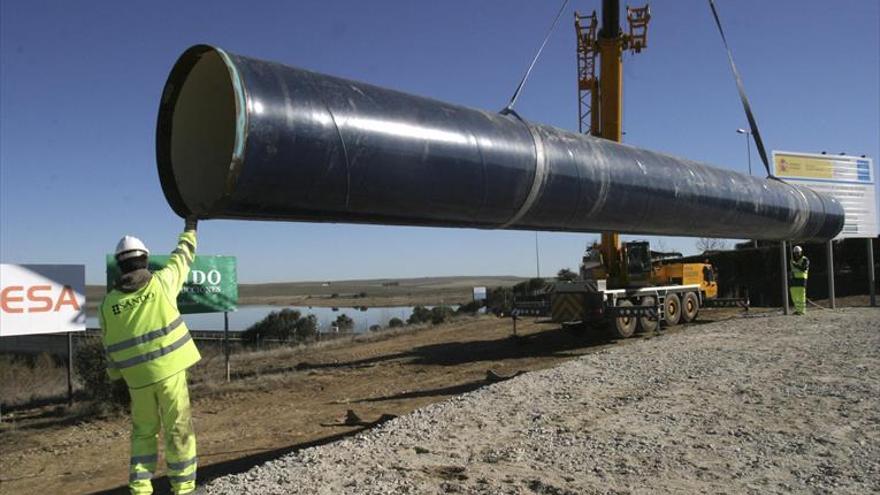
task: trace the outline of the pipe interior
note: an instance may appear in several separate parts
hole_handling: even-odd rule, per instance
[[[216,202],[222,197],[233,157],[236,129],[236,112],[234,90],[229,71],[223,60],[216,51],[208,51],[203,54],[186,76],[173,109],[171,136],[171,160],[173,173],[179,193],[190,212],[206,217]]]

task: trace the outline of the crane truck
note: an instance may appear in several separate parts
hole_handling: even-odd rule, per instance
[[[709,262],[697,263],[675,261],[676,253],[662,253],[651,251],[648,241],[629,241],[616,246],[594,243],[586,248],[577,277],[568,281],[559,281],[549,285],[544,292],[528,299],[519,299],[514,303],[516,315],[550,316],[551,320],[566,326],[607,326],[615,337],[628,338],[638,330],[649,332],[658,329],[661,325],[673,326],[694,321],[703,307],[748,307],[748,298],[718,298],[718,283],[714,267]]]

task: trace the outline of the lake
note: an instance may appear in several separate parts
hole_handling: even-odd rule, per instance
[[[304,316],[312,313],[317,317],[320,331],[327,331],[340,314],[345,314],[354,320],[354,332],[361,333],[368,331],[370,326],[375,325],[386,326],[392,318],[399,318],[405,322],[413,312],[413,306],[376,307],[368,308],[364,311],[352,307],[340,308],[336,311],[328,307],[283,306],[261,305],[240,306],[237,311],[229,313],[229,329],[235,331],[246,330],[249,326],[263,318],[271,312],[287,308],[299,311]],[[223,313],[208,313],[183,315],[185,321],[191,330],[223,330]],[[97,328],[99,325],[97,317],[89,317],[86,324],[90,328]]]

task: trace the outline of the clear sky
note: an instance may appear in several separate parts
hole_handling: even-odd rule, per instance
[[[561,3],[557,1],[495,0],[395,1],[147,2],[3,0],[0,4],[0,255],[4,263],[85,263],[89,283],[104,281],[104,256],[124,233],[138,235],[157,253],[171,250],[182,224],[164,200],[156,171],[154,147],[156,111],[166,76],[179,54],[191,44],[210,43],[240,54],[289,64],[478,108],[502,109]],[[880,53],[878,1],[874,0],[716,0],[768,148],[793,151],[863,154],[880,159]],[[477,230],[229,221],[209,221],[200,226],[200,252],[238,256],[240,281],[249,282],[481,274],[535,274],[534,233]],[[625,58],[625,142],[746,172],[745,137],[734,132],[746,122],[706,0],[654,0],[647,51]],[[599,7],[600,0],[572,0],[519,102],[516,109],[528,119],[574,130],[577,125],[573,10],[588,11]],[[576,268],[584,247],[595,235],[540,233],[541,273],[546,275],[563,267]],[[694,252],[694,238],[650,238],[666,248]],[[753,171],[762,169],[753,148]]]

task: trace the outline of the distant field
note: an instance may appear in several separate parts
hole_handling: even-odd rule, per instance
[[[471,301],[473,287],[480,286],[493,287],[513,285],[527,279],[513,276],[454,276],[450,277],[425,277],[421,278],[291,282],[287,283],[243,284],[239,285],[239,305],[261,305],[265,304],[280,305],[338,306],[366,306],[370,307],[451,304],[456,304]],[[104,286],[87,286],[87,299],[90,312],[94,312],[105,291]]]

